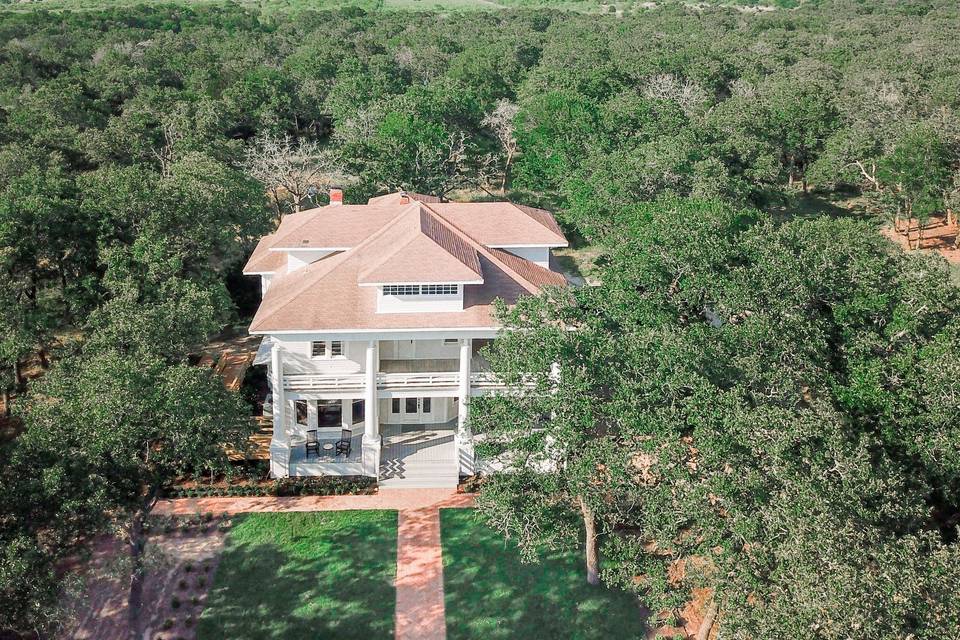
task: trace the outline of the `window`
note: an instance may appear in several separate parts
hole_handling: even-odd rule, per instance
[[[424,397],[422,400],[422,413],[430,413],[432,409],[432,399],[428,397]]]
[[[444,284],[440,285],[421,285],[421,294],[426,295],[456,295],[458,292],[458,285],[452,284]]]
[[[392,413],[396,414],[400,414],[400,398],[393,398],[391,402],[391,409]]]
[[[420,291],[420,285],[384,285],[383,290],[384,295],[419,295]]]
[[[311,356],[314,358],[332,358],[343,357],[343,345],[342,341],[316,341],[311,343]]]
[[[453,284],[423,285],[412,285],[383,285],[383,295],[403,296],[424,295],[456,295],[459,291],[459,285]]]
[[[459,345],[460,341],[459,339],[455,338],[445,338],[442,343],[446,346],[455,346]]]

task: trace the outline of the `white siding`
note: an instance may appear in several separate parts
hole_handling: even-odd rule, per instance
[[[382,340],[380,344],[380,360],[405,359],[459,359],[459,344],[444,345],[443,340]]]
[[[550,247],[537,247],[531,246],[529,247],[515,247],[503,248],[508,252],[536,263],[544,267],[549,268]]]
[[[335,252],[329,250],[307,249],[303,250],[293,250],[287,252],[287,273],[292,272]]]
[[[328,373],[335,374],[358,373],[363,371],[364,365],[366,342],[343,341],[343,357],[331,358],[312,358],[311,353],[311,342],[287,341],[275,337],[281,347],[285,374],[314,373]]]
[[[463,311],[463,288],[461,284],[456,295],[428,295],[404,296],[384,295],[382,286],[377,286],[377,313],[418,313],[441,312],[456,312]]]

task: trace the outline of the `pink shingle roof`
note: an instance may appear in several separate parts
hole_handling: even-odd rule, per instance
[[[501,222],[511,216],[521,219],[509,233],[537,228],[540,238],[549,237],[566,242],[549,213],[530,213],[504,203],[481,203],[481,208],[457,203],[426,203],[414,201],[402,206],[398,195],[395,205],[382,198],[374,205],[346,205],[303,212],[284,229],[262,239],[244,271],[249,273],[265,259],[263,254],[286,256],[283,252],[263,248],[283,246],[277,238],[315,237],[316,230],[334,218],[351,227],[351,231],[336,237],[345,238],[365,226],[369,232],[344,251],[337,252],[290,273],[276,274],[249,329],[254,332],[377,329],[493,327],[496,323],[493,317],[494,300],[500,298],[511,304],[521,295],[536,293],[544,286],[565,284],[564,276],[506,251],[489,247],[468,229],[487,228],[487,236],[497,236],[487,227],[471,221],[479,211],[496,210],[489,220]],[[360,284],[384,283],[479,282],[483,284],[465,284],[463,312],[377,313],[376,288]],[[512,235],[514,244],[546,244],[535,239]],[[452,205],[468,207],[473,215],[466,215]],[[366,218],[360,223],[348,219],[352,216]],[[315,220],[298,218],[311,213]],[[310,243],[307,247],[335,246]]]
[[[390,283],[473,282],[482,280],[482,273],[476,250],[455,234],[433,214],[417,204],[388,225],[388,229],[379,239],[364,250],[364,265],[359,274],[359,282],[363,284]]]
[[[268,251],[275,239],[275,233],[262,237],[244,267],[243,272],[246,274],[253,274],[274,273],[285,268],[286,262],[286,253]]]
[[[550,213],[543,210],[520,206],[505,202],[491,202],[489,203],[445,203],[431,204],[430,207],[478,241],[488,246],[531,245],[543,245],[566,246],[567,242],[562,232]]]

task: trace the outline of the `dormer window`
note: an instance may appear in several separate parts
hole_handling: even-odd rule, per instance
[[[425,296],[442,295],[457,295],[459,292],[459,285],[453,284],[440,284],[438,285],[384,285],[383,290],[383,295],[402,296],[412,296],[421,295]]]
[[[315,341],[311,343],[311,355],[313,358],[324,359],[343,357],[343,345],[342,341]]]

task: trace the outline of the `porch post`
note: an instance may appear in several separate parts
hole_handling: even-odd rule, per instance
[[[283,387],[283,369],[282,354],[279,344],[274,342],[271,349],[271,379],[273,422],[273,432],[270,447],[270,460],[271,476],[276,477],[288,477],[290,453],[289,439],[286,430],[286,408],[287,402]]]
[[[353,408],[353,398],[343,398],[341,401],[341,428],[347,430],[352,430],[353,426],[353,418],[352,414]]]
[[[458,422],[455,440],[457,446],[459,471],[461,475],[472,475],[475,470],[475,466],[473,442],[468,423],[470,394],[471,390],[471,373],[472,339],[462,339],[460,346],[458,397]]]
[[[378,344],[377,340],[370,340],[366,348],[365,369],[364,406],[365,427],[362,442],[362,463],[364,475],[375,477],[379,477],[379,468],[381,443],[379,431],[377,376],[379,367]]]

